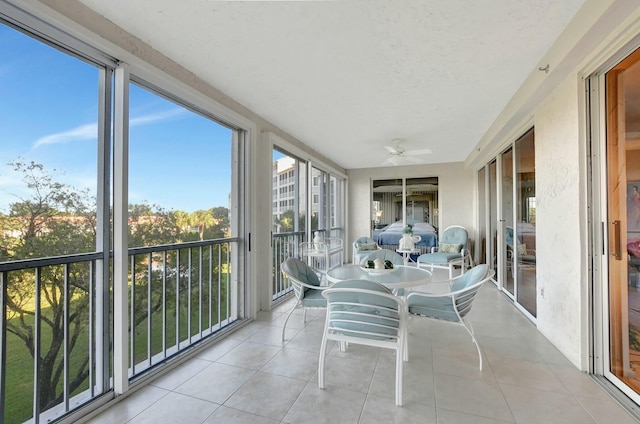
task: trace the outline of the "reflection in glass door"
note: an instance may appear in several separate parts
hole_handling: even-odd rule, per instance
[[[483,264],[487,263],[487,222],[486,199],[486,167],[482,167],[478,172],[478,211],[478,238],[480,249],[476,248],[475,251],[474,261],[478,264]]]
[[[513,237],[513,149],[511,147],[501,155],[501,171],[502,175],[501,182],[501,193],[502,213],[501,218],[503,243],[499,244],[501,258],[506,258],[505,264],[502,268],[502,277],[501,284],[511,295],[515,294],[515,288],[514,281],[515,269],[512,262],[509,258],[507,247]]]
[[[498,255],[497,244],[498,226],[499,222],[497,213],[498,209],[497,190],[497,161],[493,160],[489,165],[489,215],[489,224],[488,249],[492,262],[492,266],[496,273],[496,278],[494,281],[497,283],[503,280],[502,271],[498,266]]]
[[[608,197],[607,218],[609,238],[608,251],[609,369],[612,374],[637,393],[640,393],[640,116],[638,107],[640,103],[640,50],[637,50],[606,74],[606,144]]]
[[[517,224],[514,229],[515,233],[511,235],[511,240],[507,240],[508,258],[515,270],[516,276],[516,301],[535,317],[536,313],[536,225],[535,170],[535,153],[534,130],[532,129],[515,142],[516,188],[517,207],[516,212]],[[506,237],[509,239],[509,232]]]

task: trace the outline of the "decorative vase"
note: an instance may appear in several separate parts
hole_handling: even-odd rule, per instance
[[[324,246],[324,239],[322,235],[317,231],[314,234],[313,243],[314,241],[314,249],[317,250],[322,250]]]
[[[402,238],[399,243],[399,246],[400,250],[412,250],[415,248],[415,244],[413,240],[413,236],[410,234],[403,234]]]

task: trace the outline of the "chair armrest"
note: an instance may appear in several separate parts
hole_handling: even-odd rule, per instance
[[[437,252],[438,248],[439,247],[431,247],[431,249],[430,253],[434,253]]]

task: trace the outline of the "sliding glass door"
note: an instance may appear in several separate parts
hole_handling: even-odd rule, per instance
[[[608,232],[608,249],[604,260],[608,265],[606,286],[608,294],[605,307],[608,312],[608,345],[604,348],[609,358],[605,374],[637,400],[640,392],[640,307],[640,116],[637,112],[640,101],[640,50],[637,50],[606,73],[605,77],[606,105],[606,153],[607,193],[606,220]]]
[[[478,171],[479,240],[481,253],[475,258],[477,263],[489,262],[496,272],[496,282],[499,288],[505,291],[515,302],[532,316],[536,317],[536,264],[535,243],[536,239],[535,160],[534,130],[532,128],[500,154],[497,158]]]

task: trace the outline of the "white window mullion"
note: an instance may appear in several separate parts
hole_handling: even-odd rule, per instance
[[[128,264],[128,169],[129,129],[129,71],[126,65],[121,64],[115,71],[114,128],[114,210],[113,217],[114,237],[113,241],[114,293],[114,389],[116,394],[124,394],[128,389]]]

